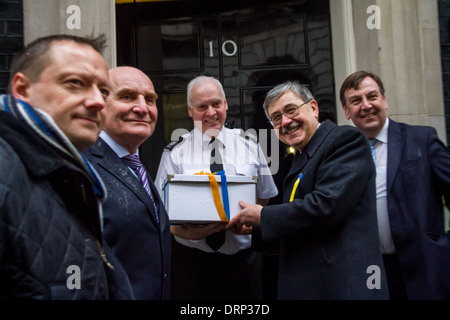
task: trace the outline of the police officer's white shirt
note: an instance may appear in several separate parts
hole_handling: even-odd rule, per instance
[[[223,160],[225,173],[228,175],[234,175],[257,176],[256,197],[263,199],[268,199],[277,195],[278,191],[263,153],[259,145],[241,135],[242,131],[238,129],[233,129],[223,128],[216,138],[219,141],[218,148]],[[203,134],[196,128],[183,136],[183,140],[179,143],[171,150],[165,149],[162,156],[156,177],[155,182],[157,188],[160,193],[162,199],[164,199],[164,186],[168,174],[194,174],[202,171],[209,172],[211,149],[213,145],[209,144],[211,137]],[[250,248],[251,244],[251,235],[238,235],[230,231],[227,231],[224,245],[217,251],[226,254],[234,254],[241,250]],[[195,240],[189,240],[175,236],[176,241],[186,246],[196,248],[208,252],[214,252],[206,243],[205,239]]]

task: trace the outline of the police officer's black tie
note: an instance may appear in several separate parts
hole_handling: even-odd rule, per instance
[[[215,173],[223,170],[223,163],[221,155],[219,150],[217,150],[217,158],[216,155],[216,148],[218,148],[218,144],[217,140],[213,137],[210,142],[212,145],[210,165],[210,169],[211,173]],[[225,241],[225,230],[220,231],[207,237],[206,238],[206,242],[215,252],[222,246]]]

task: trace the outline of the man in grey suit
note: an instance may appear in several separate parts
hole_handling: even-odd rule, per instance
[[[169,299],[169,293],[171,242],[169,222],[164,206],[152,181],[139,159],[139,146],[153,134],[155,128],[158,114],[156,104],[157,95],[151,81],[146,74],[135,68],[129,67],[120,67],[109,70],[111,91],[106,103],[105,113],[106,117],[104,129],[95,144],[90,148],[85,153],[100,175],[106,186],[108,195],[103,205],[104,217],[104,237],[121,262],[129,276],[137,300],[152,300]]]
[[[251,205],[241,202],[242,211],[231,220],[226,227],[239,231],[242,226],[253,226],[253,243],[280,239],[280,257],[278,291],[278,299],[388,299],[388,292],[380,249],[376,216],[375,187],[375,169],[371,158],[370,149],[361,133],[353,126],[338,126],[329,120],[318,123],[319,108],[317,102],[306,87],[296,82],[287,82],[277,86],[267,93],[263,106],[267,116],[282,142],[293,147],[298,151],[284,182],[283,203],[269,206]]]
[[[450,299],[450,233],[445,234],[444,203],[450,208],[450,152],[438,137],[435,129],[427,126],[414,126],[394,121],[387,116],[388,106],[382,81],[376,74],[364,71],[357,71],[346,78],[341,87],[340,99],[347,118],[352,120],[356,127],[360,129],[369,142],[373,141],[374,157],[377,173],[377,209],[381,248],[385,265],[391,299]]]

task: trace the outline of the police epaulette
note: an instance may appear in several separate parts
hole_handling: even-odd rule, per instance
[[[250,132],[250,130],[245,131],[245,132],[241,129],[234,129],[236,134],[240,135],[241,137],[247,140],[249,140],[255,143],[258,143],[257,136]]]
[[[170,151],[178,144],[183,140],[183,137],[181,136],[180,135],[179,140],[176,140],[172,141],[167,145],[166,145],[164,149],[166,149]]]

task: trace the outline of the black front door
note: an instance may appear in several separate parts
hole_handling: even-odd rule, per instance
[[[153,135],[141,148],[142,158],[154,179],[163,147],[181,132],[191,130],[194,124],[188,115],[186,100],[186,86],[191,79],[202,74],[213,76],[222,81],[229,107],[227,117],[228,123],[245,130],[253,129],[260,139],[270,128],[262,109],[264,94],[275,85],[288,80],[297,80],[309,86],[319,103],[320,117],[335,119],[334,86],[332,62],[329,5],[329,0],[266,1],[260,0],[222,1],[178,1],[150,2],[116,5],[118,64],[135,66],[147,74],[152,80],[159,97],[157,105],[159,113],[157,126]],[[280,160],[285,154],[285,147],[279,142]],[[269,142],[268,157],[272,153]]]

